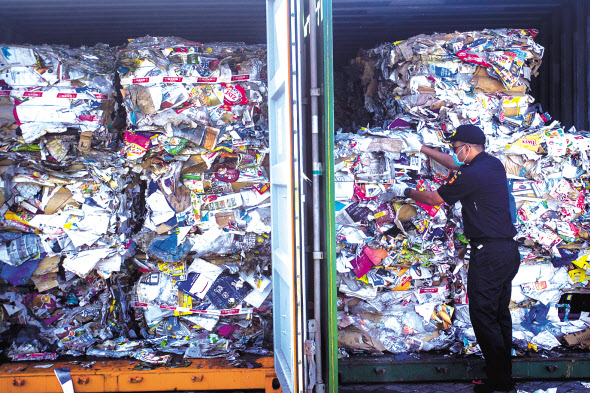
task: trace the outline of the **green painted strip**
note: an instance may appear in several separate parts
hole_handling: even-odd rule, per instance
[[[326,283],[327,293],[325,298],[327,302],[326,306],[327,322],[327,360],[328,372],[325,378],[326,392],[333,393],[338,393],[338,361],[337,338],[337,294],[336,271],[336,240],[335,217],[334,162],[334,109],[333,66],[333,41],[332,18],[332,0],[320,0],[322,20],[323,52],[323,79],[324,101],[323,109],[325,154],[324,165],[325,183],[324,230],[326,234]]]
[[[484,365],[484,359],[475,356],[465,357],[453,356],[455,357],[431,356],[422,355],[417,359],[396,360],[393,356],[372,357],[364,355],[355,355],[355,357],[341,360],[339,365],[340,383],[344,384],[363,383],[382,383],[418,381],[440,381],[461,380],[468,381],[485,378]],[[515,379],[587,379],[590,374],[590,355],[582,354],[586,356],[571,356],[556,358],[544,358],[538,355],[530,358],[513,358],[513,375]]]

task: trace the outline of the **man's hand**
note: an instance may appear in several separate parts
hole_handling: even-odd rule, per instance
[[[401,152],[404,153],[420,153],[422,146],[423,146],[418,137],[416,134],[408,134],[406,135],[401,135],[401,137],[407,145],[407,147],[403,148]]]
[[[404,197],[404,192],[408,187],[406,184],[402,183],[398,183],[393,185],[387,190],[387,194],[391,195],[393,197]]]

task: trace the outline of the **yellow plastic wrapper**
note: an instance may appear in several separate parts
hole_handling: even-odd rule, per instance
[[[569,275],[572,281],[575,283],[583,282],[588,281],[588,277],[584,269],[573,269],[568,272]]]
[[[389,289],[393,291],[406,291],[410,289],[411,283],[411,276],[409,273],[409,268],[403,267],[397,267],[395,268],[385,268],[389,270],[393,269],[397,270],[396,273],[398,277],[402,277],[402,280],[400,284],[394,287],[390,288]]]
[[[590,263],[588,262],[588,258],[590,255],[584,255],[579,258],[571,262],[575,265],[575,266],[586,271],[586,272],[590,272]]]
[[[178,306],[181,307],[192,309],[193,307],[193,298],[189,295],[183,292],[179,291],[178,294]],[[176,311],[175,309],[174,314],[176,316],[189,315],[194,314],[190,312],[178,311]]]
[[[530,100],[529,96],[518,96],[506,98],[502,101],[502,105],[504,113],[504,115],[510,117],[514,117],[522,115],[527,111]]]
[[[171,263],[159,262],[158,267],[162,272],[167,274],[171,276],[175,281],[184,281],[187,279],[186,266],[185,260],[180,262],[175,262]]]
[[[7,221],[13,221],[27,226],[31,226],[29,223],[32,218],[34,218],[35,215],[23,210],[19,210],[15,212],[8,210],[5,214],[4,219]]]
[[[514,145],[514,146],[518,146],[532,151],[538,153],[543,152],[541,145],[542,135],[538,134],[528,134],[519,139],[511,145],[506,146],[507,149]]]

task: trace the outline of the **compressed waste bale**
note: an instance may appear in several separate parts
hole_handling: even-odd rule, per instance
[[[270,257],[270,209],[267,161],[268,145],[265,75],[266,47],[237,44],[198,44],[179,39],[146,37],[131,41],[118,52],[105,46],[75,49],[51,46],[33,47],[5,46],[2,60],[11,62],[4,71],[0,97],[2,124],[0,172],[2,176],[0,246],[1,356],[14,360],[53,360],[61,356],[131,357],[147,363],[162,364],[171,362],[174,355],[196,358],[224,357],[237,366],[249,364],[237,358],[244,353],[267,355],[272,348]],[[25,104],[21,97],[40,99],[33,105],[56,122],[34,119],[28,124],[9,114]],[[75,111],[102,119],[90,125],[67,117]],[[117,105],[112,99],[114,85],[118,85]],[[108,120],[103,101],[111,101]],[[42,76],[55,72],[60,75],[53,80]],[[27,131],[39,125],[39,134]],[[40,86],[25,85],[31,79]]]
[[[115,55],[114,49],[102,43],[92,47],[71,48],[67,46],[53,45],[32,46],[28,45],[2,45],[0,56],[0,125],[11,131],[2,135],[3,144],[11,144],[10,148],[39,143],[43,152],[53,157],[58,161],[62,161],[73,143],[85,138],[96,147],[100,146],[105,147],[112,143],[113,135],[109,131],[109,127],[113,120],[113,112],[116,108],[114,96],[115,75],[114,71]],[[87,150],[81,143],[80,148]]]
[[[271,347],[269,334],[271,302],[270,257],[270,212],[267,156],[268,150],[268,131],[266,109],[266,86],[261,78],[265,72],[266,47],[260,45],[248,46],[241,44],[200,44],[173,37],[144,37],[130,41],[118,54],[119,73],[122,86],[123,105],[128,113],[123,149],[127,167],[146,181],[145,198],[146,211],[143,226],[133,237],[141,254],[136,257],[136,265],[148,270],[136,283],[134,300],[135,316],[148,338],[160,339],[174,337],[171,350],[187,357],[231,357],[237,351],[258,351],[266,354]]]
[[[544,49],[534,41],[537,30],[498,29],[446,34],[420,35],[365,51],[351,63],[358,69],[348,86],[361,86],[365,108],[373,117],[369,128],[339,130],[335,137],[336,220],[340,303],[338,318],[341,334],[346,335],[350,326],[359,329],[372,339],[363,341],[364,347],[375,341],[369,352],[387,351],[396,353],[445,349],[457,353],[480,353],[469,319],[466,293],[468,261],[463,259],[464,249],[468,242],[463,233],[460,205],[430,206],[390,195],[387,188],[401,181],[418,190],[435,190],[440,183],[452,180],[453,172],[421,154],[406,154],[407,140],[414,138],[426,145],[450,152],[447,139],[460,124],[475,124],[486,133],[486,151],[501,160],[507,171],[512,203],[511,212],[518,234],[521,267],[513,282],[511,307],[514,343],[520,351],[554,351],[564,347],[564,335],[585,329],[590,323],[586,314],[566,316],[567,306],[559,300],[564,293],[588,291],[588,227],[587,202],[589,133],[575,129],[565,130],[535,103],[529,89],[530,77],[537,75]],[[348,345],[348,350],[356,352],[360,347]],[[339,354],[347,356],[347,347],[343,346]],[[340,124],[354,124],[346,117]]]
[[[64,46],[26,46],[4,45],[0,57],[3,66],[0,81],[1,104],[5,115],[12,108],[13,117],[2,116],[0,171],[2,178],[2,201],[0,227],[1,249],[0,276],[2,283],[0,297],[3,308],[2,341],[3,355],[12,360],[54,360],[60,355],[82,355],[87,348],[95,343],[120,334],[120,330],[127,330],[126,321],[119,319],[120,304],[110,310],[114,298],[110,290],[112,283],[119,288],[125,259],[134,255],[128,238],[137,218],[133,204],[137,179],[123,166],[124,162],[117,150],[117,140],[121,130],[114,127],[117,117],[114,95],[115,61],[113,49],[105,45],[72,49]]]

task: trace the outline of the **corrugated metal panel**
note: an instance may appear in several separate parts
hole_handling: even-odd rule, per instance
[[[587,0],[343,0],[333,0],[334,62],[336,67],[356,56],[359,48],[371,48],[382,42],[400,40],[420,33],[446,32],[505,27],[535,28],[541,31],[537,41],[547,48],[540,75],[533,83],[533,94],[552,115],[566,126],[576,125],[577,129],[588,129],[590,84],[588,58],[590,47],[589,13],[590,7]],[[0,41],[16,43],[56,43],[77,46],[103,42],[113,45],[122,45],[126,39],[147,35],[173,35],[196,41],[243,41],[249,43],[265,43],[265,0],[180,0],[172,2],[157,0],[0,0]]]
[[[517,28],[534,28],[540,31],[537,41],[546,48],[539,76],[532,83],[533,95],[554,118],[560,120],[565,127],[575,126],[579,129],[589,129],[590,110],[588,105],[590,90],[588,55],[590,47],[589,12],[590,6],[587,0],[423,0],[371,0],[367,1],[349,0],[333,0],[334,52],[334,65],[343,64],[357,55],[359,48],[369,49],[381,43],[406,39],[414,35],[508,27]]]
[[[5,42],[38,44],[45,43],[68,44],[72,46],[89,45],[102,42],[112,45],[122,45],[127,39],[147,35],[171,35],[201,42],[216,41],[243,41],[247,43],[266,43],[266,21],[265,0],[251,0],[247,1],[233,0],[216,1],[212,0],[182,0],[172,1],[150,0],[80,0],[76,1],[64,0],[1,0],[0,5],[1,24],[0,31],[0,41]]]

